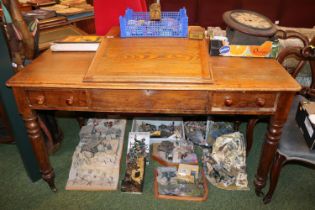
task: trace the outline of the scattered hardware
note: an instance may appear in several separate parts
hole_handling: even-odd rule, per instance
[[[155,197],[160,198],[173,199],[182,200],[203,201],[207,199],[208,191],[206,183],[204,176],[200,173],[198,165],[191,166],[193,165],[180,164],[178,171],[176,167],[158,167],[155,173]]]
[[[184,123],[184,127],[186,139],[192,142],[197,145],[204,146],[208,146],[206,139],[207,122],[205,121],[185,121]]]
[[[89,119],[86,126],[83,126],[80,132],[80,142],[73,155],[71,168],[68,181],[66,187],[67,190],[114,190],[118,187],[120,163],[123,145],[124,132],[126,124],[126,120],[122,119]]]
[[[179,139],[184,138],[184,133],[183,122],[181,118],[164,118],[160,117],[162,118],[136,118],[133,120],[132,131],[135,132],[149,132],[150,134],[150,143],[159,143],[164,140],[173,141],[175,141]]]
[[[181,163],[196,164],[198,164],[198,160],[197,156],[194,152],[194,147],[192,142],[184,140],[179,140],[175,142],[165,141],[163,141],[160,143],[153,144],[153,149],[152,158],[160,163],[160,164],[168,166],[173,166],[177,165]]]
[[[204,170],[207,178],[210,183],[219,188],[230,190],[248,190],[248,185],[246,169],[246,149],[243,135],[239,132],[234,132],[236,133],[226,134],[218,137],[213,145],[212,151],[211,153],[208,149],[204,149],[203,154],[203,160]]]
[[[211,121],[212,120],[208,121],[208,128],[207,142],[210,146],[213,145],[217,138],[221,136],[222,135],[227,134],[235,132],[234,131],[232,124],[233,123],[227,122],[219,122]]]
[[[138,193],[142,193],[143,186],[144,180],[145,166],[149,151],[149,139],[150,141],[149,133],[145,132],[130,132],[129,134],[128,147],[126,161],[126,167],[125,176],[122,181],[121,187],[121,191],[123,192]]]

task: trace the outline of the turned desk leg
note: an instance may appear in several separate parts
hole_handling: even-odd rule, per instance
[[[26,99],[24,91],[19,89],[13,89],[14,93],[17,103],[19,111],[23,118],[28,135],[30,141],[36,158],[39,165],[43,180],[47,182],[52,191],[56,192],[57,190],[55,186],[54,179],[55,175],[50,163],[48,153],[46,148],[44,139],[39,125],[37,113],[30,108]]]
[[[30,140],[37,160],[38,161],[42,176],[43,179],[47,182],[50,187],[52,191],[56,192],[56,190],[57,190],[55,186],[54,179],[55,176],[54,171],[50,164],[48,155],[44,141],[40,128],[37,115],[33,114],[32,116],[23,116],[23,120],[24,120],[28,135],[28,136]]]
[[[289,93],[282,93],[279,98],[277,109],[276,113],[271,117],[266,135],[263,145],[260,158],[259,167],[258,167],[254,182],[256,195],[261,197],[263,194],[262,189],[265,187],[267,178],[273,158],[277,149],[278,144],[282,133],[282,129],[286,121],[288,114],[290,110],[291,104],[295,94]]]

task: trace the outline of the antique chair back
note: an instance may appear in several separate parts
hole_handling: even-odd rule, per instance
[[[36,54],[37,33],[33,34],[29,29],[26,23],[23,18],[22,14],[19,8],[17,0],[0,0],[0,5],[3,11],[4,21],[0,26],[2,35],[3,37],[2,41],[5,46],[2,47],[8,47],[9,51],[11,55],[5,62],[10,62],[11,67],[14,66],[16,67],[9,69],[12,70],[12,76],[14,71],[18,71],[23,70],[24,66],[33,59],[35,58]],[[41,112],[38,119],[41,128],[47,140],[46,144],[49,154],[51,154],[57,150],[63,137],[63,133],[58,126],[52,112]]]
[[[306,58],[302,59],[301,56],[298,56],[301,48],[309,46],[309,41],[307,37],[300,33],[295,31],[288,31],[278,30],[275,36],[281,40],[286,41],[295,40],[294,44],[300,44],[302,47],[296,46],[287,47],[283,48],[277,57],[278,62],[283,65],[292,76],[293,78],[297,78],[297,77],[307,62]],[[256,118],[253,118],[248,121],[246,132],[246,136],[247,146],[246,151],[248,156],[252,146],[253,142],[253,138],[254,130],[255,126],[260,119]],[[301,90],[302,95],[314,88],[315,82],[315,73],[311,72],[310,71],[311,77],[308,78],[311,79],[311,85],[307,84],[302,85],[303,87],[302,92]],[[314,71],[315,67],[310,68]],[[287,62],[288,59],[291,62]]]
[[[296,47],[288,48],[282,51],[278,59],[280,63],[283,63],[286,58],[293,56],[298,59],[304,61],[308,61],[310,65],[311,73],[311,82],[309,86],[303,86],[302,90],[295,98],[291,107],[287,122],[284,126],[283,131],[274,160],[270,173],[270,185],[268,193],[264,196],[263,201],[266,204],[270,202],[271,200],[277,184],[281,169],[286,163],[294,161],[296,163],[309,164],[307,165],[315,166],[315,150],[311,150],[308,146],[296,122],[295,118],[299,103],[301,100],[305,100],[305,96],[307,98],[313,99],[315,95],[315,82],[314,78],[315,74],[315,36],[307,47],[302,48]],[[297,76],[301,69],[301,67],[298,63],[296,70],[290,72],[293,77]]]

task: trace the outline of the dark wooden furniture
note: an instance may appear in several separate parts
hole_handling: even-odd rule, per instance
[[[279,39],[285,40],[292,39],[298,39],[303,45],[305,47],[309,45],[309,41],[308,38],[301,34],[297,32],[293,31],[289,31],[277,30],[275,36]],[[260,119],[256,118],[252,119],[250,119],[247,125],[246,138],[247,142],[246,149],[247,155],[248,155],[251,149],[253,143],[253,139],[254,131],[255,126]],[[296,50],[294,47],[290,47],[286,49],[283,49],[281,53],[280,52],[277,58],[278,62],[282,64],[284,62],[285,58],[287,58],[296,54]],[[286,69],[291,75],[295,79],[298,73],[299,73],[306,62],[307,61],[303,59],[299,59],[297,64],[292,70],[292,67]],[[301,95],[305,95],[307,91],[314,89],[315,85],[315,74],[312,74],[312,83],[311,88],[309,87],[303,87],[300,91]]]
[[[12,129],[9,123],[8,117],[4,109],[4,107],[2,103],[0,101],[0,143],[10,143],[14,142],[14,139]],[[0,98],[1,100],[1,96]]]
[[[153,82],[129,81],[82,82],[95,54],[86,52],[53,53],[47,50],[22,72],[18,73],[8,81],[7,85],[13,87],[15,97],[26,127],[41,169],[42,176],[52,189],[56,190],[54,182],[54,171],[49,160],[42,136],[38,124],[36,110],[90,111],[112,113],[143,113],[170,114],[235,115],[261,115],[270,116],[269,128],[262,149],[261,157],[257,170],[255,182],[256,192],[260,193],[264,187],[271,163],[281,136],[281,132],[295,94],[301,87],[283,68],[277,61],[272,59],[254,58],[207,57],[208,65],[212,67],[213,83],[204,82],[168,83]],[[146,60],[148,68],[156,68],[159,64],[159,59],[166,55],[176,57],[172,52],[172,46],[168,51],[158,55],[150,53],[152,49],[143,50],[144,56],[134,56],[126,51],[114,51],[106,52],[124,59],[134,60],[134,65],[137,65],[137,60]],[[119,28],[113,28],[108,35],[118,38],[119,34]],[[183,59],[194,59],[195,57],[183,52],[177,55]],[[181,71],[179,69],[172,71],[176,77],[176,71]]]
[[[274,158],[272,167],[270,173],[270,186],[268,192],[263,199],[264,203],[266,204],[270,202],[272,198],[274,192],[276,188],[281,169],[286,163],[291,162],[306,164],[308,164],[314,167],[315,165],[315,150],[310,150],[306,142],[300,129],[296,123],[295,118],[299,103],[303,100],[307,100],[300,95],[295,97],[295,98],[289,114],[288,119],[284,126],[281,140]],[[310,87],[304,87],[300,93],[306,97],[314,99],[315,88],[315,82],[314,78],[315,74],[315,50],[314,46],[315,42],[315,38],[314,38],[310,43],[310,45],[303,48],[299,48],[295,47],[285,49],[279,56],[279,62],[281,63],[288,57],[292,55],[299,59],[304,60],[309,60],[312,74],[313,78]],[[299,64],[297,69],[291,73],[295,77],[301,69]]]
[[[94,34],[96,33],[95,24],[95,19],[93,15],[92,17],[89,17],[84,19],[78,20],[80,21],[71,22],[71,24],[79,28],[88,34]]]
[[[24,4],[20,3],[19,5],[19,9],[24,12],[31,11],[32,10],[32,6],[31,5],[26,3]],[[0,8],[0,16],[4,15],[3,14],[1,7]]]
[[[40,179],[39,168],[32,149],[31,144],[28,140],[27,133],[25,127],[17,109],[12,89],[7,87],[5,83],[8,79],[14,75],[12,67],[12,62],[10,56],[9,50],[6,42],[4,30],[0,26],[0,65],[1,69],[0,80],[0,96],[1,110],[1,117],[4,110],[7,118],[4,123],[8,127],[9,127],[13,134],[15,143],[21,158],[23,164],[30,179],[33,181]]]

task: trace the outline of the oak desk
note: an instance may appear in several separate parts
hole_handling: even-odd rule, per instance
[[[89,111],[113,113],[146,113],[169,114],[199,114],[208,115],[212,114],[219,115],[225,114],[234,115],[261,115],[270,116],[269,126],[263,146],[255,180],[256,193],[260,193],[266,182],[267,174],[281,134],[281,130],[286,119],[293,98],[296,92],[300,90],[299,84],[273,59],[253,58],[207,57],[209,64],[212,68],[214,81],[212,84],[199,83],[187,85],[177,84],[144,83],[138,82],[134,83],[104,82],[82,82],[95,53],[80,52],[54,53],[48,50],[39,57],[30,65],[10,79],[6,85],[13,87],[19,110],[24,120],[37,159],[39,163],[43,179],[55,190],[54,179],[54,171],[49,160],[42,135],[38,126],[36,110],[43,110]],[[117,35],[117,28],[112,34]]]

